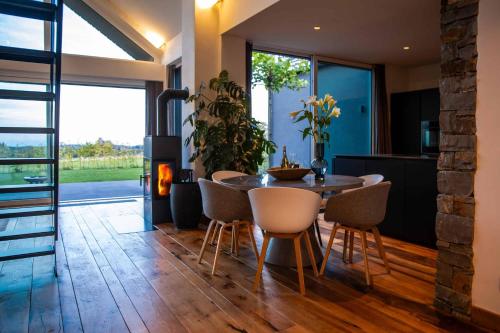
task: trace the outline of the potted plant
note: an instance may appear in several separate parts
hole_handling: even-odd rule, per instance
[[[328,163],[324,158],[324,144],[329,142],[330,138],[330,134],[327,130],[331,123],[332,118],[338,118],[340,115],[340,108],[336,107],[337,102],[330,94],[326,94],[323,98],[319,99],[315,96],[311,96],[307,101],[302,100],[303,104],[303,109],[289,113],[295,123],[296,123],[306,120],[309,125],[300,131],[304,140],[308,136],[312,136],[315,144],[315,158],[311,163],[311,170],[315,173],[316,179],[324,179],[328,167]]]
[[[187,117],[184,124],[188,123],[194,128],[191,134],[185,141],[186,145],[193,144],[194,151],[191,157],[190,163],[200,158],[205,170],[205,177],[209,179],[215,171],[224,170],[232,170],[251,174],[255,174],[258,170],[259,165],[263,163],[265,153],[270,154],[275,152],[276,146],[273,142],[266,139],[265,130],[262,124],[250,116],[248,105],[249,101],[247,94],[243,88],[229,78],[228,71],[222,70],[218,77],[211,79],[208,86],[210,92],[206,93],[206,87],[202,84],[198,92],[188,98],[187,102],[195,102],[195,111]]]

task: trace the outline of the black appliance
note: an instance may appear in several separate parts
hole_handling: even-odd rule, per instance
[[[144,137],[144,173],[141,177],[144,197],[144,216],[145,224],[152,229],[152,226],[161,223],[172,222],[170,206],[170,194],[172,184],[177,181],[180,173],[182,148],[182,138],[174,134],[179,132],[174,128],[171,119],[173,118],[172,111],[168,106],[170,100],[185,100],[189,95],[188,89],[167,89],[158,96],[156,110],[155,121],[148,125],[153,127],[156,122],[156,128],[151,129],[152,135]]]
[[[428,155],[439,154],[439,144],[440,130],[438,121],[421,121],[421,154]]]

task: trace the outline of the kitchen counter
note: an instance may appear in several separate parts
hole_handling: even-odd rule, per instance
[[[334,157],[341,158],[353,158],[376,159],[397,159],[418,160],[436,160],[438,159],[438,155],[413,155],[391,154],[373,154],[371,155],[337,155]]]
[[[385,220],[379,226],[380,232],[384,235],[406,241],[434,248],[436,240],[435,231],[435,220],[437,208],[436,204],[437,192],[437,156],[401,155],[375,155],[357,156],[337,155],[332,162],[333,173],[339,175],[358,176],[372,174],[382,174],[385,180],[392,183]]]

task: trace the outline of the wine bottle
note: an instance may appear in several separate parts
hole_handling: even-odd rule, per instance
[[[281,168],[289,168],[290,164],[288,159],[287,156],[286,150],[286,146],[284,144],[283,149],[283,154],[281,162]]]

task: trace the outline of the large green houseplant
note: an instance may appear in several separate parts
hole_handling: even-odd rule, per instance
[[[252,174],[256,173],[260,164],[264,162],[264,153],[271,154],[277,149],[274,143],[266,139],[265,132],[263,125],[250,116],[248,106],[249,100],[244,88],[229,79],[228,71],[223,70],[218,76],[210,80],[208,87],[210,91],[206,92],[207,87],[202,84],[198,92],[188,98],[187,102],[195,102],[195,111],[186,118],[184,124],[188,123],[194,128],[191,134],[185,141],[186,145],[193,144],[194,150],[190,159],[191,163],[200,157],[208,179],[215,172],[221,170],[232,170]]]

